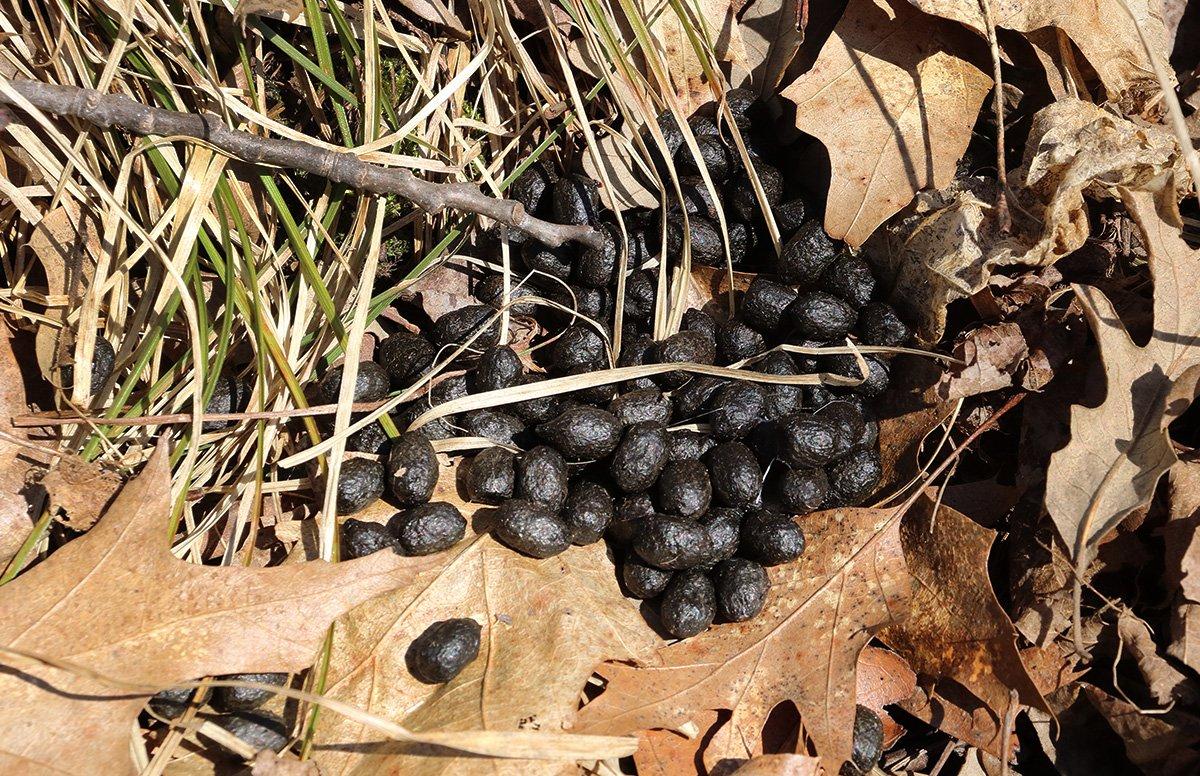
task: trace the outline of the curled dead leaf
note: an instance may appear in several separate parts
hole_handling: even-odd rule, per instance
[[[71,455],[64,455],[42,480],[41,484],[49,494],[51,510],[60,514],[60,521],[76,531],[86,531],[97,521],[117,492],[121,484],[120,477],[96,464]]]
[[[1200,670],[1200,533],[1197,529],[1200,525],[1200,462],[1190,459],[1178,462],[1170,472],[1169,520],[1163,530],[1166,554],[1166,572],[1164,581],[1168,590],[1174,591],[1172,596],[1171,641],[1167,652],[1194,670]]]
[[[1078,250],[1091,235],[1084,195],[1114,199],[1122,188],[1152,193],[1173,222],[1179,223],[1174,204],[1187,189],[1190,179],[1181,161],[1178,143],[1170,132],[1161,127],[1137,124],[1084,101],[1067,99],[1051,104],[1034,115],[1022,166],[1008,176],[1018,206],[1012,209],[1012,234],[1002,234],[990,203],[995,199],[995,183],[978,177],[961,178],[941,191],[920,193],[911,212],[879,232],[863,249],[894,280],[893,303],[913,321],[920,340],[938,342],[944,331],[947,304],[985,289],[997,268],[1015,265],[1045,267]]]
[[[5,431],[0,436],[0,566],[7,564],[28,536],[37,516],[34,511],[41,508],[41,499],[27,487],[27,479],[31,464],[35,463],[28,455],[29,451],[20,444],[26,437],[22,434],[10,434],[11,419],[28,411],[24,387],[25,380],[17,353],[17,342],[5,332],[0,332],[0,383],[6,387],[0,393],[0,430]]]
[[[916,675],[906,661],[895,652],[869,645],[860,654],[856,669],[857,703],[875,711],[884,723],[884,744],[885,750],[902,735],[905,730],[891,716],[884,707],[910,699],[916,689]]]
[[[1020,327],[1016,323],[1005,322],[981,326],[956,344],[954,355],[966,364],[946,375],[938,390],[944,400],[952,400],[1011,387],[1017,379],[1017,372],[1029,355],[1029,349]]]

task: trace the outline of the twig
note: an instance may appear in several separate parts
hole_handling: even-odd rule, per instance
[[[525,233],[553,248],[571,240],[601,248],[601,235],[590,226],[556,224],[534,217],[517,201],[488,197],[474,184],[459,182],[435,183],[418,178],[409,170],[370,164],[353,155],[286,138],[267,138],[228,128],[221,117],[212,113],[185,113],[144,105],[123,94],[104,94],[91,89],[26,80],[12,80],[7,87],[35,107],[57,115],[79,118],[102,128],[116,127],[135,135],[181,136],[203,140],[219,151],[247,162],[300,170],[373,194],[399,194],[427,213],[436,213],[448,208],[481,215]],[[11,95],[0,90],[0,104],[18,105]]]
[[[1008,776],[1010,772],[1010,763],[1013,753],[1012,740],[1017,715],[1020,709],[1018,693],[1015,688],[1010,688],[1010,697],[1004,713],[1001,746],[1001,776]]]
[[[1008,234],[1011,230],[1011,219],[1007,201],[1007,189],[1004,112],[1003,107],[1003,84],[997,34],[991,7],[991,0],[979,0],[983,13],[993,65],[993,78],[994,82],[993,105],[997,130],[996,141],[998,191],[996,206],[996,216],[999,229],[1002,234]]]

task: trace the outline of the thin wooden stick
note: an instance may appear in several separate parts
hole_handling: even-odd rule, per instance
[[[996,206],[997,223],[1001,234],[1008,234],[1011,230],[1011,218],[1007,201],[1007,186],[1004,113],[1003,106],[1003,83],[997,33],[991,7],[991,0],[979,0],[983,12],[993,66],[994,93],[993,106],[997,128],[996,144],[998,192]]]
[[[475,184],[459,182],[435,183],[418,178],[409,170],[385,167],[364,162],[353,155],[286,138],[267,138],[228,128],[221,117],[212,113],[185,113],[144,105],[123,94],[105,94],[85,88],[19,79],[10,81],[7,87],[35,107],[57,115],[78,118],[102,128],[116,127],[135,135],[181,136],[202,140],[225,154],[248,162],[301,170],[373,194],[399,194],[429,214],[449,208],[484,216],[522,232],[554,248],[570,240],[602,248],[602,236],[590,226],[551,223],[530,215],[519,202],[489,197]],[[17,105],[11,95],[0,89],[0,104]]]

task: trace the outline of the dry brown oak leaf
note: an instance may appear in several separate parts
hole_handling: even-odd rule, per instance
[[[889,748],[906,731],[891,716],[885,707],[907,700],[916,692],[917,676],[904,658],[889,650],[868,645],[860,654],[856,668],[857,703],[871,709],[878,714],[884,725],[884,748]]]
[[[694,729],[688,731],[689,735],[669,730],[653,729],[641,731],[638,735],[639,746],[633,757],[638,776],[677,776],[689,773],[704,773],[705,767],[701,752],[719,725],[717,711],[705,710],[697,713],[693,721]]]
[[[1099,688],[1084,684],[1083,689],[1086,697],[1122,740],[1129,760],[1144,773],[1159,776],[1192,776],[1200,770],[1200,757],[1195,749],[1200,743],[1200,720],[1182,708],[1169,709],[1160,714],[1148,714],[1135,705],[1109,695]]]
[[[0,436],[0,568],[9,562],[31,531],[36,517],[32,512],[35,506],[27,497],[26,477],[32,461],[29,456],[30,451],[7,436]],[[26,414],[28,410],[25,398],[24,379],[14,347],[14,341],[5,331],[0,333],[0,385],[5,386],[0,391],[0,430],[20,440],[25,436],[11,427],[11,418]]]
[[[433,561],[383,552],[342,564],[300,563],[271,568],[205,567],[178,560],[170,553],[166,528],[171,507],[168,452],[162,443],[138,476],[127,484],[92,531],[60,548],[39,565],[0,588],[0,644],[11,651],[1,651],[0,698],[0,773],[130,774],[135,769],[129,754],[130,729],[150,694],[119,688],[95,676],[160,688],[207,675],[250,672],[296,672],[311,664],[331,622],[351,607],[375,595],[404,585]],[[41,666],[14,654],[11,649],[83,668],[94,676]]]
[[[437,556],[437,566],[422,573],[412,584],[355,608],[337,623],[325,695],[397,721],[408,730],[561,731],[574,720],[580,696],[595,666],[605,660],[652,660],[661,641],[646,624],[635,601],[623,596],[603,542],[575,548],[543,560],[522,556],[481,532]],[[347,718],[324,715],[317,732],[315,753],[325,774],[512,774],[518,776],[576,771],[572,764],[450,756],[379,740],[379,736]],[[409,673],[404,659],[407,647],[430,623],[454,617],[472,617],[483,626],[479,657],[446,685],[423,685]],[[480,507],[462,501],[455,492],[455,468],[444,468],[433,500],[453,502],[467,516]],[[476,515],[477,529],[486,530],[490,509]]]
[[[813,68],[783,90],[783,96],[795,103],[797,128],[822,140],[829,152],[832,174],[825,216],[825,228],[833,238],[845,240],[851,247],[859,247],[880,224],[907,205],[919,190],[948,186],[965,151],[980,107],[991,86],[991,78],[964,57],[980,50],[979,41],[957,24],[924,14],[903,2],[891,5],[885,0],[852,0],[822,49]]]
[[[86,530],[94,523],[120,486],[121,478],[96,464],[69,453],[57,454],[53,440],[41,440],[24,429],[11,427],[12,419],[29,411],[23,386],[24,378],[19,364],[33,365],[27,347],[21,357],[13,348],[16,341],[0,334],[0,384],[8,387],[0,396],[0,490],[0,568],[9,561],[30,534],[34,520],[44,507],[61,522],[78,531]],[[35,471],[46,471],[37,484],[31,483],[36,478]],[[21,439],[33,446],[20,444]]]
[[[649,35],[661,52],[659,64],[670,81],[683,116],[688,116],[698,107],[713,100],[713,92],[691,38],[698,33],[710,43],[709,48],[716,61],[745,68],[746,53],[733,2],[729,0],[697,0],[697,2],[682,4],[679,8],[691,11],[683,17],[672,8],[656,11],[657,15],[649,30]],[[657,7],[655,3],[640,0],[637,4],[646,18]]]
[[[1193,458],[1180,462],[1172,468],[1169,477],[1169,519],[1163,529],[1166,571],[1164,575],[1164,588],[1172,592],[1169,654],[1195,671],[1200,669],[1200,529],[1200,461]]]
[[[1071,441],[1051,457],[1047,475],[1045,504],[1071,554],[1078,578],[1082,578],[1099,540],[1133,511],[1149,503],[1161,476],[1178,460],[1165,427],[1187,408],[1195,394],[1200,368],[1200,306],[1196,302],[1196,280],[1200,275],[1200,251],[1188,247],[1177,228],[1165,222],[1156,210],[1152,193],[1121,190],[1122,200],[1140,229],[1154,283],[1153,327],[1149,342],[1139,347],[1131,338],[1109,300],[1096,287],[1074,286],[1098,344],[1106,375],[1106,396],[1098,407],[1071,407]]]
[[[768,754],[755,757],[736,769],[735,773],[741,776],[820,776],[823,772],[821,768],[821,762],[818,758],[795,754]]]
[[[905,559],[914,587],[909,618],[882,631],[879,638],[899,653],[924,680],[932,680],[932,697],[928,704],[905,705],[906,709],[936,726],[965,720],[970,723],[964,730],[959,724],[946,732],[999,756],[1001,752],[1003,720],[1010,702],[1010,690],[1016,690],[1020,704],[1050,711],[1026,669],[1016,646],[1016,630],[994,594],[988,574],[988,556],[997,532],[981,527],[962,514],[943,505],[934,516],[934,501],[924,496],[908,511],[900,530]],[[949,705],[968,711],[965,715],[940,713]],[[985,708],[972,715],[981,701]]]
[[[855,663],[874,631],[906,616],[910,586],[901,551],[896,510],[849,509],[818,512],[798,519],[810,544],[799,561],[770,569],[772,585],[765,608],[756,619],[743,623],[717,625],[700,635],[661,649],[661,665],[641,667],[609,662],[598,671],[608,682],[605,692],[581,710],[579,732],[629,732],[652,728],[679,729],[703,709],[729,709],[733,714],[710,749],[723,743],[725,751],[705,752],[705,762],[748,759],[762,750],[761,733],[770,710],[783,701],[794,701],[819,754],[833,773],[850,757],[856,692]]]
[[[1029,34],[1046,26],[1059,28],[1073,41],[1095,70],[1108,93],[1109,100],[1133,115],[1140,113],[1160,98],[1161,88],[1129,12],[1135,14],[1149,44],[1162,62],[1166,62],[1169,54],[1168,38],[1160,13],[1160,0],[987,0],[995,26]],[[983,3],[978,0],[909,0],[914,6],[930,14],[959,21],[985,36],[987,28]]]

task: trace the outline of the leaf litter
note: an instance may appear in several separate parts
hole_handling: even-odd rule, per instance
[[[541,561],[511,552],[488,535],[492,510],[462,499],[455,481],[460,453],[491,445],[482,435],[437,440],[443,458],[436,496],[469,518],[466,537],[424,559],[384,552],[334,565],[313,559],[323,545],[304,495],[318,481],[332,442],[295,448],[261,425],[256,459],[224,429],[198,443],[208,451],[194,472],[149,455],[154,437],[175,432],[134,424],[106,439],[101,454],[78,429],[62,436],[4,428],[0,437],[0,594],[15,615],[0,626],[8,705],[0,715],[0,751],[23,768],[104,765],[107,772],[216,768],[205,727],[251,763],[252,772],[836,773],[853,756],[857,707],[870,708],[882,724],[885,772],[1195,772],[1197,721],[1195,202],[1180,139],[1164,121],[1172,90],[1194,101],[1195,63],[1160,83],[1155,67],[1171,55],[1168,30],[1152,2],[1107,0],[1083,8],[1065,1],[851,0],[808,30],[808,3],[622,4],[604,45],[629,51],[633,72],[598,63],[571,11],[526,2],[505,5],[517,25],[472,38],[478,18],[438,2],[411,3],[365,23],[357,9],[334,7],[310,20],[293,4],[241,4],[244,32],[281,13],[355,68],[355,41],[401,43],[420,62],[419,87],[393,97],[416,113],[425,167],[480,173],[486,188],[563,115],[596,119],[596,146],[582,153],[581,168],[615,184],[598,193],[610,208],[657,208],[661,194],[647,183],[663,160],[632,159],[635,136],[663,107],[715,116],[714,96],[744,86],[765,99],[767,124],[810,165],[798,187],[829,235],[870,261],[881,288],[939,362],[884,349],[893,375],[878,414],[883,489],[875,506],[822,509],[797,518],[810,543],[801,559],[771,568],[772,591],[760,618],[671,643],[655,630],[655,614],[624,595],[617,558],[593,543]],[[21,149],[3,162],[17,208],[1,210],[28,230],[32,263],[5,257],[4,418],[24,417],[53,393],[44,385],[29,393],[31,364],[54,386],[77,291],[105,314],[108,335],[138,338],[158,324],[163,303],[139,301],[163,276],[144,276],[109,211],[95,218],[71,184],[50,198],[44,182],[68,177],[47,141],[16,121],[7,129]],[[345,289],[358,248],[380,250],[379,240],[335,247],[316,273],[304,246],[321,246],[327,234],[275,234],[269,212],[283,203],[239,180],[236,210],[257,222],[227,231],[255,242],[278,307],[244,305],[253,337],[238,354],[264,353],[277,370],[272,391],[319,370],[334,343],[301,339],[317,319],[309,309],[357,304]],[[308,690],[278,689],[292,706],[325,700],[320,715],[293,716],[297,745],[279,756],[217,732],[209,707],[197,703],[181,725],[138,716],[151,692],[205,677],[277,670],[301,676]],[[379,311],[373,335],[475,304],[477,263],[501,264],[483,229],[433,259],[445,267],[379,284],[409,308]],[[322,114],[314,131],[325,144],[357,121],[328,49],[295,60],[304,75],[267,81],[294,102],[265,117],[230,95],[231,115],[298,134],[296,113]],[[686,309],[729,312],[765,265],[689,266],[661,253],[638,259],[681,295],[658,289],[655,325],[678,325]],[[147,353],[127,346],[146,385],[70,409],[94,426],[102,412],[182,412],[178,320]],[[599,380],[649,380],[674,369],[653,364],[459,396],[407,417],[400,432],[592,387]],[[422,684],[409,672],[404,650],[433,621],[469,616],[482,627],[480,657],[444,686]],[[992,145],[996,130],[988,109],[993,56],[1021,107],[1007,118],[1009,148]],[[73,269],[72,245],[127,262],[104,283],[104,301],[90,287],[91,260]],[[463,225],[442,216],[404,217],[412,251]],[[808,398],[855,379],[755,374],[754,385],[803,385]],[[571,67],[621,97],[580,98],[558,80]],[[137,212],[159,217],[174,196],[139,178]],[[543,331],[503,331],[527,368],[537,363],[528,347]],[[697,364],[695,378],[744,379],[735,368]],[[221,266],[197,272],[201,296],[221,288]],[[385,525],[394,512],[384,501],[354,516]],[[292,386],[271,401],[284,414],[304,398]],[[187,542],[171,556],[166,529],[179,521]],[[189,248],[197,222],[165,231]],[[557,59],[542,48],[544,34],[567,40]],[[557,105],[517,105],[562,87]],[[12,61],[25,61],[24,42],[4,36]],[[833,351],[792,348],[821,367]],[[285,59],[311,44],[288,31]],[[228,209],[205,210],[203,222],[226,225]],[[299,289],[276,284],[303,264]],[[204,313],[219,321],[223,302],[214,295]],[[325,195],[313,194],[312,212],[329,214]]]

